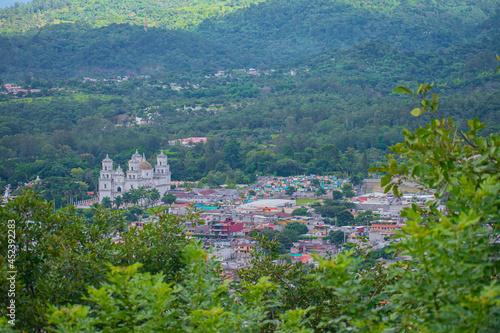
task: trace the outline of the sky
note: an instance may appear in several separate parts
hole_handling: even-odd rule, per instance
[[[22,3],[27,3],[31,0],[0,0],[0,8],[5,8],[11,6],[17,2]]]

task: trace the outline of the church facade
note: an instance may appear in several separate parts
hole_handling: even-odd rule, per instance
[[[99,203],[104,197],[108,197],[112,200],[126,192],[132,189],[137,189],[141,187],[148,189],[156,188],[162,197],[170,189],[171,179],[171,174],[167,158],[163,151],[157,156],[157,160],[154,170],[149,162],[147,162],[143,153],[142,157],[137,150],[128,163],[128,169],[125,173],[120,166],[115,170],[113,166],[113,162],[107,154],[102,163],[102,168],[100,172],[99,185]]]

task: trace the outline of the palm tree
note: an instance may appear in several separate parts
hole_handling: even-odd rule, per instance
[[[126,205],[132,202],[132,197],[130,192],[126,192],[122,195],[123,203]]]
[[[101,205],[105,208],[110,208],[112,207],[112,203],[110,198],[108,197],[104,197],[101,202]]]
[[[159,191],[155,188],[152,189],[148,191],[149,197],[152,203],[156,203],[161,197]]]
[[[137,189],[131,189],[129,193],[130,193],[130,200],[133,205],[137,204],[141,198],[139,197],[139,193]]]
[[[118,210],[123,203],[123,200],[121,196],[117,196],[114,200],[114,202],[113,202],[115,205]]]
[[[137,189],[138,200],[140,201],[144,199],[148,200],[148,191],[142,186]]]

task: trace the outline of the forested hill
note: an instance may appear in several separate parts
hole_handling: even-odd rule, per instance
[[[346,86],[358,86],[385,95],[390,94],[393,88],[399,85],[409,84],[411,80],[423,82],[431,78],[438,86],[447,88],[447,93],[454,92],[458,89],[463,92],[475,90],[487,82],[499,88],[496,76],[496,54],[500,48],[500,34],[496,33],[487,38],[467,43],[462,43],[435,51],[421,52],[399,50],[392,45],[380,40],[369,40],[358,43],[347,49],[339,49],[329,50],[300,59],[286,66],[296,71],[296,81],[304,81],[310,78],[314,78],[319,82],[333,78]]]
[[[49,24],[56,24],[66,22],[84,21],[95,27],[101,27],[115,23],[117,24],[126,23],[144,26],[145,20],[148,27],[159,27],[169,29],[184,29],[200,23],[205,19],[215,17],[222,17],[232,12],[263,0],[167,0],[160,1],[154,0],[34,0],[28,4],[18,5],[12,8],[0,10],[0,31],[15,31],[24,30]]]
[[[371,7],[366,2],[319,0],[312,1],[296,0],[282,1],[271,0],[216,18],[209,18],[190,31],[172,30],[150,27],[146,31],[140,26],[125,24],[113,24],[95,29],[96,22],[83,22],[49,25],[20,34],[0,34],[0,77],[7,80],[20,78],[26,73],[41,78],[50,79],[89,75],[100,76],[131,74],[150,74],[160,70],[166,71],[193,70],[212,72],[217,69],[253,67],[259,69],[275,68],[279,65],[311,67],[320,77],[326,73],[334,73],[340,77],[346,76],[349,84],[361,78],[373,86],[383,81],[388,88],[394,81],[380,79],[403,77],[461,78],[462,72],[471,69],[475,76],[480,68],[491,69],[491,62],[498,51],[496,35],[500,32],[500,0],[487,0],[475,5],[463,6],[457,1],[440,2],[436,4],[422,2],[388,5],[387,1],[374,2],[379,6]],[[45,9],[39,13],[49,13],[51,9],[67,3],[72,6],[77,1],[61,0],[41,4],[35,1],[31,4],[0,11],[0,17],[13,19],[12,13],[16,10],[22,12],[38,4]],[[150,3],[143,1],[93,2],[95,7],[84,1],[77,2],[82,6],[87,3],[92,13],[113,13],[112,6],[130,6]],[[370,60],[375,54],[382,62],[371,72],[364,69],[374,67]],[[197,3],[213,3],[201,1],[171,2],[178,5],[193,6]],[[99,20],[101,25],[109,24],[110,20]],[[29,19],[30,15],[23,15],[21,21]],[[242,6],[248,2],[233,2]],[[297,60],[307,56],[306,61]],[[188,19],[197,16],[185,15]]]
[[[462,20],[476,22],[483,20],[493,13],[498,4],[498,0],[467,1],[463,0],[423,0],[419,1],[411,0],[311,0],[306,1],[288,0],[172,0],[167,1],[145,0],[34,0],[28,4],[19,4],[12,8],[0,10],[0,31],[19,31],[54,23],[84,21],[96,27],[100,27],[114,23],[126,23],[143,25],[145,18],[148,25],[170,29],[185,29],[196,25],[207,19],[215,19],[224,22],[229,15],[257,3],[266,2],[257,11],[263,11],[270,20],[266,22],[261,21],[257,15],[247,12],[242,16],[237,15],[236,19],[247,18],[254,18],[256,23],[264,23],[265,30],[282,26],[281,20],[295,14],[289,26],[307,27],[309,23],[302,21],[305,15],[313,14],[320,24],[323,19],[318,16],[318,12],[333,16],[341,26],[351,19],[349,11],[344,13],[347,17],[337,16],[338,11],[350,7],[359,10],[357,14],[359,22],[375,17],[385,17],[390,20],[395,20],[411,18],[422,23],[421,29],[429,28],[426,24],[432,23],[425,17],[433,17],[434,21],[445,23],[444,20],[450,20],[452,24],[461,24]],[[232,21],[230,20],[225,29],[232,29]],[[311,32],[319,32],[323,29],[320,25],[317,31],[313,28]],[[308,12],[297,12],[297,8]]]
[[[159,70],[172,71],[196,69],[213,71],[218,68],[226,68],[241,65],[232,51],[227,47],[219,43],[209,41],[191,32],[165,30],[153,27],[146,32],[140,27],[128,25],[112,25],[96,29],[84,24],[76,24],[63,24],[44,27],[23,35],[0,36],[0,76],[5,79],[20,78],[25,73],[43,79],[66,78],[78,76],[97,76],[151,73]]]
[[[316,0],[312,1],[296,0],[281,1],[271,0],[234,13],[221,20],[206,20],[196,28],[200,34],[223,43],[234,46],[248,54],[260,54],[266,58],[264,65],[277,62],[287,62],[300,57],[333,48],[345,48],[368,39],[379,39],[401,50],[429,51],[472,40],[484,33],[489,33],[491,29],[498,25],[499,0],[477,2],[465,5],[465,1],[418,1],[395,5],[396,1],[344,1]]]
[[[264,2],[256,0],[201,0],[160,2],[151,0],[123,1],[58,0],[48,1],[35,0],[31,3],[0,11],[0,31],[4,32],[0,41],[3,62],[0,75],[5,76],[28,72],[49,78],[70,77],[79,74],[114,74],[118,71],[150,73],[156,70],[202,69],[209,64],[213,68],[241,67],[268,68],[327,50],[343,49],[368,40],[377,39],[400,51],[431,52],[442,58],[443,49],[462,43],[472,43],[492,36],[499,30],[500,14],[500,0],[484,0],[469,4],[464,1],[389,1],[313,0],[269,0]],[[44,25],[21,34],[12,32]],[[148,32],[142,28],[146,16]],[[177,30],[166,30],[162,28],[177,28]],[[128,24],[138,25],[131,29]],[[183,33],[179,29],[191,30]],[[77,22],[66,24],[51,23]]]

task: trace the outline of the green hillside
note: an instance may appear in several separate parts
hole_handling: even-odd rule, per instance
[[[218,19],[208,19],[191,31],[169,30],[151,27],[145,32],[142,27],[126,24],[113,24],[94,29],[91,24],[83,23],[49,25],[32,29],[25,33],[0,35],[0,55],[4,60],[0,65],[0,76],[6,79],[19,79],[25,74],[47,79],[97,75],[151,74],[160,71],[194,70],[210,72],[216,69],[246,68],[268,69],[293,62],[293,66],[300,66],[301,58],[313,56],[307,65],[321,75],[334,72],[342,79],[352,80],[354,71],[361,85],[368,81],[373,87],[383,81],[389,90],[393,81],[384,80],[388,77],[423,79],[431,76],[435,79],[453,77],[460,78],[456,72],[464,72],[464,66],[476,73],[478,69],[490,70],[498,47],[494,37],[500,33],[500,10],[493,12],[477,5],[471,6],[467,16],[452,6],[453,2],[423,5],[419,2],[379,7],[362,6],[353,2],[324,0],[306,1],[301,0],[281,1],[271,0],[233,13]],[[376,53],[383,63],[373,64],[369,60]],[[484,2],[492,6],[498,5],[496,0]],[[351,45],[358,45],[354,50],[348,50]],[[94,9],[96,13],[111,13]],[[372,40],[381,41],[374,44]]]
[[[97,76],[153,73],[158,70],[173,71],[196,69],[201,70],[206,69],[227,68],[235,65],[235,57],[228,47],[216,42],[209,41],[190,32],[166,30],[153,28],[146,32],[140,27],[128,25],[115,25],[94,29],[85,24],[61,24],[33,30],[23,35],[0,36],[0,56],[3,60],[0,64],[0,76],[5,78],[22,77],[23,73],[29,73],[33,76],[47,79],[97,75]]]
[[[340,1],[322,0],[306,1],[302,0],[276,1],[271,0],[234,13],[223,19],[208,19],[196,28],[199,33],[207,37],[238,48],[248,55],[259,54],[267,59],[260,65],[265,66],[277,62],[281,63],[329,49],[338,48],[345,48],[367,39],[379,39],[398,49],[421,51],[435,50],[473,39],[481,33],[498,24],[498,8],[500,1],[494,0],[465,5],[463,1],[411,1],[406,2],[384,1],[367,2],[363,1]]]
[[[34,0],[30,3],[12,8],[0,10],[0,31],[6,32],[24,30],[45,25],[81,21],[86,22],[94,27],[100,27],[112,24],[128,23],[142,26],[146,21],[147,27],[159,27],[169,29],[184,29],[198,24],[205,19],[215,17],[223,17],[229,13],[236,11],[249,5],[264,0],[171,0],[167,1],[145,0],[55,0],[48,1],[42,0]]]
[[[489,38],[485,38],[472,42],[462,43],[446,48],[441,48],[437,51],[417,52],[410,50],[402,51],[391,45],[380,40],[369,40],[358,43],[349,48],[324,51],[298,60],[286,66],[294,69],[297,73],[297,80],[313,77],[324,80],[332,76],[344,85],[366,87],[384,95],[389,94],[395,86],[409,84],[413,79],[422,82],[431,78],[440,86],[445,86],[450,89],[466,89],[473,90],[486,81],[494,83],[496,70],[496,54],[500,48],[500,34],[494,34]]]
[[[12,8],[0,10],[0,30],[5,31],[16,31],[65,22],[85,21],[95,27],[99,27],[115,23],[126,23],[142,25],[146,19],[148,27],[160,27],[170,29],[184,29],[195,26],[207,19],[226,21],[227,16],[240,10],[261,2],[267,2],[258,9],[266,16],[271,15],[273,20],[264,25],[283,25],[278,22],[289,14],[291,8],[296,14],[289,22],[294,25],[308,26],[307,22],[302,21],[304,15],[312,15],[317,17],[318,10],[324,14],[336,16],[337,11],[350,7],[369,13],[379,13],[374,16],[370,15],[361,17],[361,21],[373,18],[389,18],[390,20],[412,16],[416,19],[434,15],[434,20],[441,21],[450,20],[457,24],[456,18],[471,22],[477,22],[485,19],[493,13],[498,4],[497,0],[466,1],[462,0],[435,1],[393,0],[358,1],[352,0],[303,1],[259,0],[173,0],[167,1],[145,0],[55,0],[48,1],[34,0],[27,4],[20,4]],[[340,26],[351,18],[338,17]],[[294,9],[306,9],[312,13],[299,12]],[[234,21],[222,25],[230,29]],[[327,28],[320,25],[314,28],[320,30]],[[249,18],[246,13],[237,18]],[[265,23],[257,19],[256,24]]]

